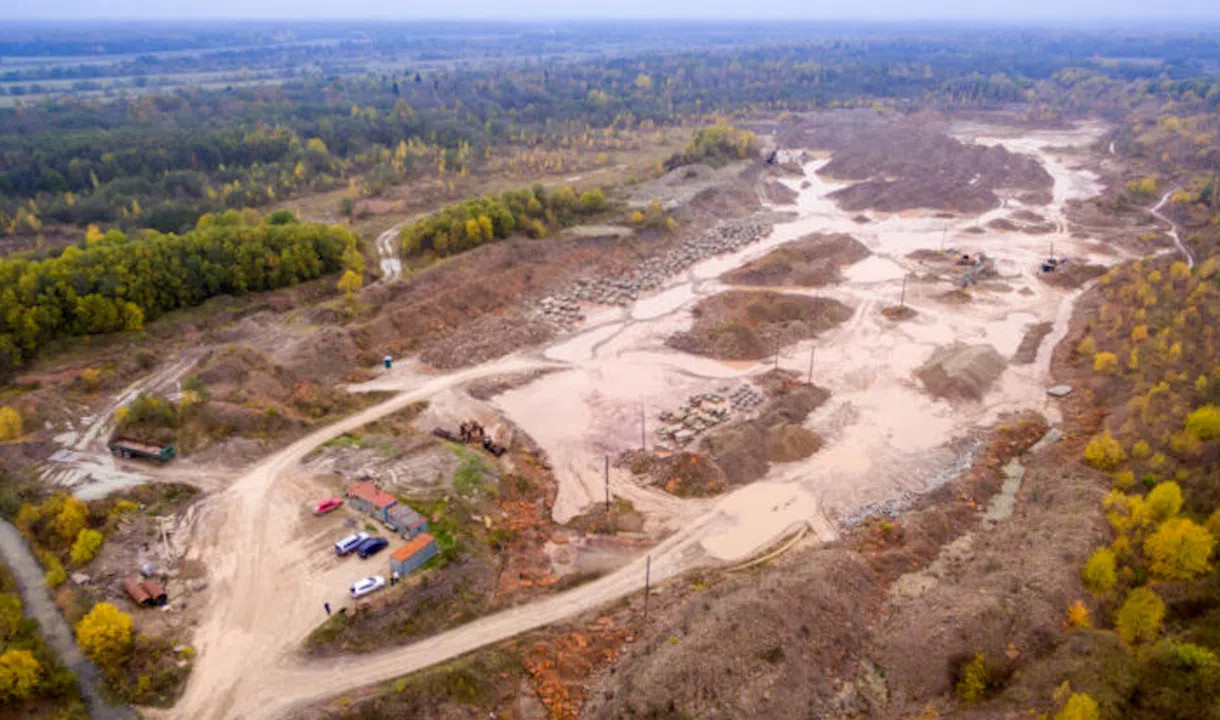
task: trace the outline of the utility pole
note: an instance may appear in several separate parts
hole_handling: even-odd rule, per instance
[[[778,371],[779,365],[780,345],[778,337],[775,342],[775,348],[774,369]]]
[[[907,282],[907,278],[909,273],[904,274],[900,299],[900,307],[905,307],[905,291]]]
[[[945,242],[948,228],[946,225],[942,230],[942,238],[940,246],[941,251],[943,251],[945,246]]]
[[[609,477],[609,457],[608,454],[604,457],[605,461],[604,466],[605,470],[604,474],[605,482],[605,501],[607,516],[610,512],[610,500]]]
[[[811,346],[811,350],[810,357],[807,384],[812,385],[812,376],[814,364],[814,357],[816,346]]]
[[[643,624],[646,630],[648,613],[648,604],[650,589],[650,561],[651,557],[650,554],[646,556],[646,570],[643,615]]]
[[[641,450],[642,452],[646,451],[646,434],[645,411],[645,404],[641,402],[640,409],[640,422],[641,444]]]

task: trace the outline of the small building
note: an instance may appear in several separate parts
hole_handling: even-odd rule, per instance
[[[404,578],[429,560],[437,555],[439,551],[434,537],[428,533],[424,532],[414,537],[392,553],[390,557],[390,574],[397,573],[399,578]]]
[[[370,482],[358,482],[349,487],[345,493],[351,505],[381,521],[388,524],[387,510],[397,504],[396,498],[382,491]]]
[[[428,530],[428,524],[426,519],[411,507],[400,503],[388,509],[386,513],[386,524],[399,533],[406,539],[411,539]]]

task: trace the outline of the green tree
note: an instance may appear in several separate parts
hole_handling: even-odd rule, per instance
[[[1081,578],[1086,588],[1096,595],[1100,595],[1110,592],[1114,587],[1117,581],[1116,562],[1115,554],[1111,549],[1103,547],[1094,552],[1085,565],[1081,572]]]
[[[95,605],[76,626],[76,639],[82,650],[93,660],[104,666],[112,666],[130,647],[132,639],[132,618],[117,609],[114,605],[102,602]]]
[[[1169,580],[1189,580],[1210,570],[1209,559],[1215,544],[1215,539],[1207,529],[1186,518],[1174,518],[1164,522],[1144,542],[1144,552],[1149,561],[1149,570],[1158,578]]]
[[[1165,604],[1158,594],[1146,587],[1140,587],[1132,590],[1128,595],[1124,603],[1115,613],[1115,626],[1120,636],[1126,643],[1132,643],[1155,640],[1159,632],[1165,613]]]
[[[0,699],[6,702],[13,702],[22,700],[28,697],[35,689],[42,673],[42,667],[30,651],[15,649],[4,652],[0,657]]]

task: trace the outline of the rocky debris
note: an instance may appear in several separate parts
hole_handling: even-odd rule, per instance
[[[655,431],[660,438],[656,446],[658,450],[668,450],[687,445],[705,431],[729,420],[734,412],[746,413],[758,407],[764,400],[764,394],[750,383],[744,383],[731,391],[728,386],[721,387],[718,392],[693,395],[678,410],[662,412],[658,418],[662,424]]]
[[[995,524],[1012,516],[1015,502],[1015,498],[1025,474],[1025,469],[1017,460],[1012,460],[1001,468],[1004,478],[1000,492],[993,497],[983,518],[982,524],[985,531],[993,528]]]
[[[714,256],[737,251],[769,234],[774,224],[785,217],[785,213],[758,213],[746,217],[719,222],[700,237],[687,240],[658,258],[646,260],[625,273],[583,276],[556,294],[542,298],[528,313],[531,319],[541,320],[560,330],[569,330],[583,320],[582,304],[625,306],[636,300],[643,294],[661,289],[667,279],[685,271],[697,262]]]

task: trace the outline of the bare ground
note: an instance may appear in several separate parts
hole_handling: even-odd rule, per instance
[[[758,360],[772,354],[776,348],[810,338],[849,319],[853,312],[836,300],[766,291],[731,290],[700,300],[692,311],[695,321],[692,329],[672,335],[666,342],[672,348],[698,355],[729,360]]]
[[[871,254],[862,243],[848,235],[816,233],[785,244],[764,256],[722,276],[722,281],[736,285],[817,287],[836,283],[841,280],[840,268],[863,259]]]

